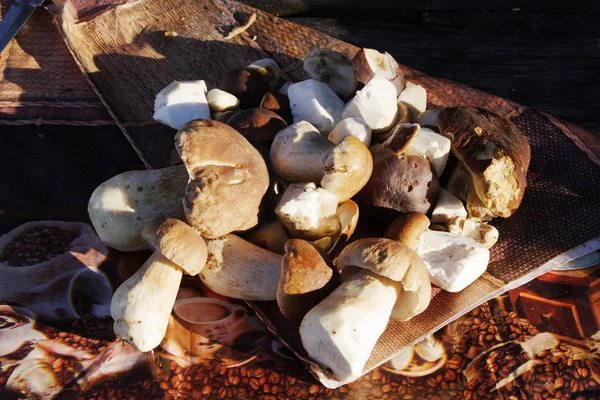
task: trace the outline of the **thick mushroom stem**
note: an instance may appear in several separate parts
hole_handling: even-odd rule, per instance
[[[122,284],[114,293],[111,304],[111,313],[114,320],[114,330],[115,334],[130,343],[142,352],[149,351],[159,345],[166,332],[170,313],[176,298],[182,277],[182,270],[175,264],[161,254],[157,250],[135,274]]]
[[[398,285],[390,279],[378,275],[367,270],[360,270],[347,281],[343,283],[324,300],[307,313],[299,327],[303,345],[310,357],[322,365],[330,369],[341,382],[348,383],[359,377],[377,341],[386,327],[398,296]]]

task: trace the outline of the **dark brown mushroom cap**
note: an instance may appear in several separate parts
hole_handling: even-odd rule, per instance
[[[452,139],[452,150],[455,156],[466,165],[471,174],[473,183],[478,196],[486,207],[494,213],[504,217],[510,216],[520,205],[526,186],[526,176],[530,161],[531,153],[530,147],[526,138],[518,128],[510,121],[486,109],[469,107],[447,108],[440,113],[437,120],[441,133]]]
[[[356,199],[362,209],[382,208],[394,210],[401,213],[416,212],[426,214],[434,205],[437,199],[439,191],[439,183],[438,176],[428,160],[422,157],[401,155],[403,156],[388,155],[374,164],[372,176],[367,184],[359,193]]]
[[[276,134],[288,125],[280,116],[273,112],[262,108],[252,108],[235,113],[227,120],[227,124],[239,132],[249,141],[260,141],[273,139]]]
[[[260,103],[260,107],[274,112],[280,116],[289,124],[292,120],[292,115],[288,96],[275,90],[265,93]]]
[[[189,223],[206,238],[216,238],[231,232],[247,230],[256,225],[258,221],[259,206],[269,186],[269,176],[266,164],[259,152],[238,132],[224,123],[210,120],[197,120],[186,123],[176,134],[175,141],[177,149],[190,176],[183,202],[184,212]]]
[[[259,106],[262,98],[265,93],[271,89],[270,84],[266,78],[257,70],[246,68],[240,68],[229,71],[222,76],[219,83],[219,89],[226,91],[237,97],[240,101],[240,107],[244,109]]]

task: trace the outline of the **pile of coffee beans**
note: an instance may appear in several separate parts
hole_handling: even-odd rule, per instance
[[[78,231],[65,230],[55,227],[36,227],[22,233],[12,242],[6,246],[0,255],[0,263],[4,263],[7,266],[12,266],[17,267],[31,265],[49,260],[67,251],[72,241],[76,239],[79,235]]]

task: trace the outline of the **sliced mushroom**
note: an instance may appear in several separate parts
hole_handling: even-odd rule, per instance
[[[324,175],[324,160],[335,145],[328,140],[309,122],[301,121],[291,125],[279,132],[275,137],[271,146],[270,153],[271,164],[276,174],[282,179],[289,182],[320,182]]]
[[[314,240],[339,233],[341,226],[339,220],[336,216],[338,202],[338,197],[324,189],[318,187],[313,183],[292,183],[286,189],[281,200],[274,210],[293,237],[309,240]]]
[[[369,150],[357,137],[351,136],[346,136],[327,156],[324,163],[324,175],[321,181],[321,187],[338,196],[338,201],[342,202],[351,198],[362,189],[369,180],[373,169],[373,162],[371,154]]]
[[[468,237],[473,239],[482,244],[489,249],[496,243],[499,237],[498,230],[493,226],[483,222],[475,218],[466,218],[466,214],[465,216],[455,216],[447,221],[447,227],[449,232]]]
[[[269,176],[265,162],[259,152],[239,133],[230,127],[217,121],[197,120],[184,125],[178,132],[175,138],[177,149],[188,171],[189,181],[183,201],[183,206],[187,221],[205,237],[215,238],[231,232],[247,230],[257,224],[259,207],[269,185]]]
[[[333,144],[338,144],[347,136],[354,136],[361,140],[366,146],[369,146],[371,141],[371,129],[365,121],[360,118],[354,117],[349,118],[345,118],[336,124],[328,136],[328,138]]]
[[[233,234],[229,234],[217,239],[209,240],[207,244],[208,252],[208,259],[205,267],[199,275],[201,280],[208,288],[217,293],[224,296],[243,300],[268,301],[276,300],[277,288],[281,273],[281,262],[282,256],[261,248]]]
[[[202,80],[196,81],[187,81],[181,82],[175,81],[159,92],[155,100],[153,118],[158,121],[175,129],[179,129],[183,125],[191,120],[200,119],[210,119],[210,111],[207,99],[207,88],[206,83]]]
[[[396,122],[398,113],[398,108],[396,100],[397,91],[393,84],[383,77],[375,76],[360,90],[356,94],[346,105],[341,114],[341,118],[357,117],[363,119],[371,128],[373,133],[385,132],[392,128]]]
[[[353,380],[360,376],[376,342],[385,329],[392,314],[408,319],[421,312],[428,306],[431,294],[431,287],[428,275],[423,262],[417,254],[406,246],[398,242],[381,238],[370,238],[356,241],[345,247],[337,259],[337,267],[343,272],[347,269],[357,270],[325,299],[306,314],[300,326],[300,334],[303,345],[310,357],[325,367],[330,369],[339,381],[345,383]]]
[[[408,155],[420,156],[427,158],[435,169],[438,176],[441,176],[447,163],[451,148],[451,140],[427,128],[420,128],[420,129],[415,138],[408,145],[404,153]]]
[[[327,264],[317,249],[308,242],[297,239],[291,239],[285,245],[285,253],[282,259],[281,268],[281,275],[277,292],[277,303],[282,314],[289,319],[301,318],[332,291],[331,285],[326,288],[333,275],[333,271]]]
[[[130,171],[115,176],[97,187],[92,194],[88,204],[88,213],[95,230],[102,241],[109,246],[121,251],[138,251],[146,248],[141,237],[142,228],[154,220],[167,217],[184,218],[184,212],[181,201],[185,193],[185,186],[188,178],[184,166],[178,165],[171,167],[153,170]]]
[[[353,65],[358,81],[365,84],[371,80],[374,76],[380,76],[388,80],[395,86],[397,93],[401,93],[404,88],[404,74],[396,60],[388,52],[381,53],[373,49],[363,48],[357,53],[353,59]]]
[[[343,98],[354,93],[356,89],[357,80],[353,70],[352,62],[344,55],[331,49],[321,48],[312,50],[306,54],[303,60],[303,66],[304,70],[310,78],[318,80],[325,83],[339,96]]]
[[[311,241],[309,242],[319,250],[324,253],[335,255],[341,251],[354,232],[358,223],[359,213],[358,205],[353,200],[348,200],[338,205],[335,215],[339,222],[339,230],[327,236]]]
[[[307,121],[316,127],[318,131],[325,135],[329,133],[335,125],[342,119],[341,115],[344,108],[344,103],[328,85],[315,79],[309,79],[289,85],[288,94],[294,122]]]
[[[440,224],[444,224],[454,217],[458,217],[467,218],[467,212],[461,200],[445,189],[441,188],[440,191],[438,200],[432,214],[431,221],[433,223]]]
[[[125,281],[114,293],[111,303],[111,314],[114,320],[114,330],[116,334],[143,352],[151,350],[160,344],[166,332],[170,313],[176,298],[183,272],[194,276],[204,269],[207,257],[207,251],[205,243],[201,236],[188,225],[178,220],[170,218],[163,221],[153,222],[144,228],[142,235],[149,247],[154,250],[153,254],[134,275]]]
[[[426,90],[421,86],[412,82],[407,81],[404,89],[400,94],[399,92],[398,101],[399,103],[403,103],[409,110],[412,114],[414,119],[416,119],[418,115],[426,110],[427,101],[427,97]]]
[[[415,251],[423,258],[429,272],[431,282],[444,290],[451,292],[459,292],[472,283],[486,271],[490,256],[488,248],[471,238],[452,233],[427,230],[420,237],[414,246]]]

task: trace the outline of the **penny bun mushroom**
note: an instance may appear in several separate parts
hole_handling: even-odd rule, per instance
[[[365,84],[371,80],[374,76],[380,76],[393,83],[398,93],[401,93],[404,88],[404,75],[402,70],[396,60],[388,52],[381,53],[373,49],[363,48],[357,53],[353,59],[353,65],[358,81]]]
[[[325,83],[339,96],[343,98],[354,93],[356,89],[357,81],[353,68],[352,63],[346,56],[334,50],[323,48],[318,48],[312,50],[306,54],[303,60],[303,66],[304,70],[310,78],[318,80]]]
[[[229,93],[239,99],[241,108],[246,109],[246,108],[257,107],[260,103],[264,93],[271,89],[269,81],[258,70],[247,68],[240,68],[229,71],[222,76],[219,83],[219,89]]]
[[[262,108],[252,108],[241,111],[233,115],[227,120],[227,124],[243,135],[248,140],[252,142],[256,141],[269,140],[273,139],[276,134],[288,125],[280,116],[273,112]]]
[[[189,175],[189,180],[183,202],[183,206],[187,221],[205,237],[216,238],[231,232],[248,230],[258,223],[259,206],[269,186],[269,176],[265,162],[259,152],[239,133],[227,125],[217,121],[197,120],[184,125],[178,132],[175,138],[177,149]]]
[[[380,208],[397,211],[401,213],[416,212],[425,214],[430,210],[437,199],[439,188],[438,176],[427,159],[416,156],[401,156],[389,155],[374,164],[372,176],[369,181],[357,196],[357,203],[366,210],[374,208]]]
[[[255,70],[265,77],[269,84],[271,89],[275,89],[278,85],[281,74],[281,70],[279,66],[274,59],[266,58],[255,61],[245,68]]]
[[[405,321],[425,310],[429,304],[431,295],[431,286],[426,268],[422,260],[413,250],[399,242],[382,238],[367,238],[355,241],[344,248],[337,259],[337,268],[341,270],[343,283],[321,302],[307,313],[300,326],[300,334],[303,345],[310,357],[331,370],[340,382],[349,382],[360,376],[369,357],[377,341],[387,326],[390,317],[397,317]],[[345,274],[346,269],[351,270],[349,274]]]

